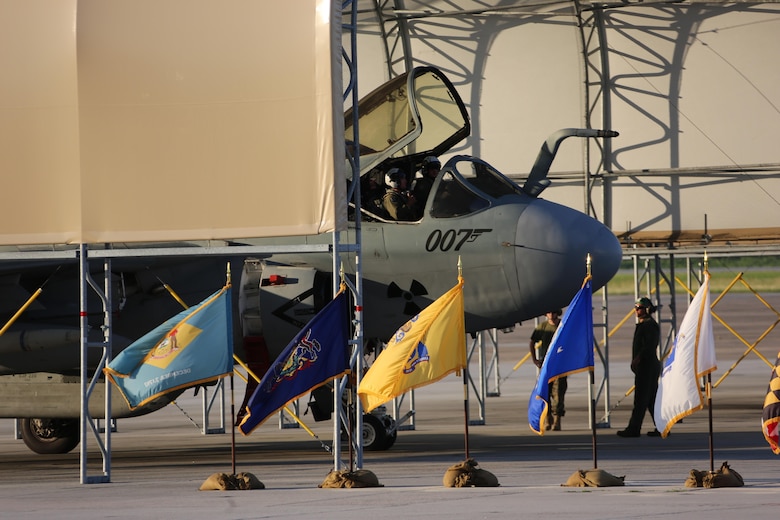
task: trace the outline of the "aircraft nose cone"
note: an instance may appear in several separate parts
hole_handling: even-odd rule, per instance
[[[539,316],[552,309],[566,306],[581,286],[587,271],[587,254],[591,256],[592,287],[594,291],[607,283],[618,270],[622,257],[622,249],[616,236],[603,224],[579,211],[544,200],[537,199],[520,215],[516,236],[516,262],[521,289],[520,303],[531,302],[535,296],[541,307],[527,310],[529,317]]]

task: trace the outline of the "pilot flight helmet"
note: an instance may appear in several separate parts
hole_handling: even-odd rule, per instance
[[[385,181],[386,185],[394,189],[398,189],[400,186],[400,177],[406,178],[405,173],[398,168],[392,168],[386,173],[385,177]]]
[[[422,166],[422,170],[426,172],[428,168],[433,167],[441,169],[441,163],[439,159],[435,156],[427,156],[423,159]]]

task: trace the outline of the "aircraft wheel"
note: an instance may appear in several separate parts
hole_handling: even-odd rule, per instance
[[[383,415],[380,420],[383,424],[385,428],[386,436],[385,446],[381,449],[386,450],[393,446],[397,438],[398,431],[396,427],[395,420],[389,415]]]
[[[362,441],[363,450],[370,451],[381,451],[387,449],[387,435],[386,430],[381,420],[372,414],[363,414]]]
[[[386,450],[393,446],[397,438],[397,430],[394,430],[391,434],[386,435],[386,440],[385,447],[382,449]]]
[[[61,454],[70,452],[80,443],[79,421],[75,419],[57,419],[23,418],[21,422],[21,432],[24,443],[34,452],[40,454]]]

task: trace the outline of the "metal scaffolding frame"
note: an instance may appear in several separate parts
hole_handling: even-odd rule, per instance
[[[663,5],[679,11],[688,8],[690,4],[726,4],[697,0],[681,5],[675,1],[631,2],[592,4],[575,0],[571,2],[543,1],[528,6],[521,3],[490,6],[484,5],[471,9],[459,9],[457,4],[447,4],[449,11],[407,9],[405,0],[373,0],[373,11],[383,43],[388,76],[393,77],[413,68],[412,39],[416,34],[413,21],[436,19],[440,20],[457,18],[459,22],[477,27],[490,14],[527,21],[533,17],[554,18],[562,15],[573,17],[577,23],[582,64],[583,84],[584,127],[612,129],[612,97],[615,88],[611,81],[605,14],[610,10]],[[612,229],[612,199],[613,183],[621,176],[641,177],[662,174],[674,177],[704,175],[703,168],[677,168],[662,171],[644,170],[640,172],[614,171],[612,143],[609,139],[591,139],[585,140],[583,171],[560,174],[556,177],[556,183],[583,186],[583,210]],[[709,243],[706,235],[699,242],[674,243],[640,242],[629,234],[621,238],[624,242],[624,255],[634,258],[635,287],[638,295],[642,279],[660,289],[661,280],[671,279],[669,286],[672,310],[676,300],[673,271],[668,277],[661,266],[661,257],[700,256]],[[500,378],[498,372],[498,353],[496,331],[482,331],[473,345],[471,356],[477,350],[480,363],[479,382],[470,381],[480,409],[480,420],[485,421],[485,397],[500,394]],[[601,289],[601,320],[594,321],[594,338],[601,337],[596,343],[596,349],[603,368],[603,376],[597,384],[596,402],[603,401],[604,417],[596,426],[610,427],[609,356],[609,341],[610,331],[608,286]],[[733,177],[746,173],[774,178],[780,177],[780,163],[721,168],[714,172],[720,177]],[[667,328],[661,353],[667,351],[676,334],[677,325],[672,311],[668,317],[659,310],[659,324]],[[708,249],[710,255],[752,254],[775,246],[759,245],[719,250]],[[483,363],[487,355],[485,333],[493,338],[493,360],[489,363]],[[595,208],[592,192],[601,189],[601,208]],[[488,393],[485,381],[495,379],[495,389]],[[687,40],[682,28],[677,41],[682,45]],[[474,70],[480,70],[479,60],[475,55]],[[767,3],[748,1],[739,4],[756,4]],[[707,174],[712,175],[714,170],[708,167]],[[640,270],[640,258],[645,266]],[[496,29],[503,27],[497,22]]]
[[[80,266],[81,371],[80,458],[80,480],[82,484],[111,482],[111,385],[103,377],[101,382],[102,369],[112,360],[112,315],[111,258],[123,257],[174,256],[245,256],[282,253],[330,252],[333,256],[334,294],[339,288],[340,254],[354,253],[356,257],[356,284],[350,287],[354,295],[356,311],[353,322],[355,334],[350,342],[353,352],[351,360],[359,379],[361,368],[358,357],[362,350],[362,277],[360,257],[360,228],[359,211],[357,211],[355,244],[340,243],[338,231],[332,233],[332,243],[328,245],[282,246],[242,246],[204,247],[197,250],[187,247],[177,247],[130,249],[91,248],[85,243],[78,248],[55,251],[32,251],[13,253],[0,253],[0,260],[52,260],[65,262],[78,261]],[[355,34],[351,25],[344,25],[342,30],[350,35],[350,49],[342,49],[342,58],[348,70],[349,82],[343,94],[345,100],[352,95],[353,106],[357,107],[357,50]],[[89,326],[88,322],[87,295],[89,290],[95,291],[102,303],[104,320],[102,325],[103,341],[98,343],[88,341]],[[337,469],[346,465],[341,459],[340,426],[349,424],[343,409],[341,397],[347,382],[346,376],[336,386],[334,401],[337,410],[342,410],[334,421],[333,466]],[[90,430],[99,449],[103,461],[100,474],[90,475],[87,460]],[[105,405],[103,417],[93,418],[89,410],[90,397],[98,384],[104,385]],[[354,181],[359,174],[359,158],[348,156],[353,175],[352,190],[347,199],[360,208],[359,190],[353,188],[360,183]],[[90,263],[93,259],[103,261],[104,283],[102,287],[93,280],[90,271]],[[100,364],[91,372],[87,364],[87,351],[96,348],[102,349]],[[353,440],[354,465],[362,466],[362,440],[359,434]],[[204,415],[203,433],[209,433],[207,419],[213,400],[207,403],[208,399],[204,393],[203,411]],[[357,2],[347,2],[341,5],[356,12]],[[355,143],[358,139],[358,125],[356,119],[353,125]],[[356,431],[360,431],[360,414],[358,414]],[[105,421],[105,429],[98,426],[101,420]],[[224,409],[220,407],[223,412],[222,430],[224,431]],[[359,114],[354,109],[355,119]]]
[[[417,19],[454,17],[481,16],[492,13],[524,19],[537,15],[533,7],[525,8],[501,6],[470,11],[432,12],[408,11],[403,0],[373,0],[373,11],[379,23],[389,77],[393,77],[414,67],[411,51],[412,28],[409,21]],[[497,331],[480,331],[472,345],[468,360],[475,356],[479,362],[479,376],[475,379],[469,371],[470,388],[474,391],[480,417],[471,422],[476,425],[485,424],[486,414],[486,397],[500,395],[500,376],[498,370],[498,346]],[[594,52],[593,45],[597,50],[603,35],[603,25],[598,16],[586,20],[585,17],[599,12],[581,10],[579,4],[574,2],[581,20],[579,27],[583,51],[583,60],[589,61]],[[608,307],[607,288],[602,290],[603,310],[601,323],[594,323],[594,328],[601,329],[604,340],[604,350],[598,354],[603,363],[605,376],[600,383],[599,394],[603,394],[605,410],[609,408],[608,376]],[[609,92],[604,87],[608,77],[603,74],[598,74],[592,86],[599,91],[592,94],[589,88],[584,89],[587,109],[585,120],[586,128],[591,128],[591,113],[596,106],[590,99],[600,100],[606,97],[601,92]],[[587,139],[586,152],[589,166],[592,142],[600,156],[600,171],[608,171],[610,148],[608,139],[604,139],[603,146],[598,139]],[[601,176],[594,176],[588,169],[583,173],[585,181],[584,204],[589,214],[595,216],[590,197],[590,191]],[[599,64],[592,69],[601,72],[605,67],[606,55],[600,55]],[[549,9],[555,6],[561,6],[561,2],[544,2],[536,7]],[[610,128],[607,111],[601,128]],[[494,390],[488,391],[487,380],[494,379]],[[490,337],[492,348],[490,353],[486,335]],[[556,16],[562,13],[548,12],[546,16]],[[602,101],[602,105],[608,110],[608,101]],[[586,86],[591,87],[591,81],[586,79]],[[593,65],[587,64],[585,69],[589,71]],[[609,214],[605,207],[603,215]],[[604,223],[610,225],[605,217]]]

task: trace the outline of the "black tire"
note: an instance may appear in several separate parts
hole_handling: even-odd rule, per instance
[[[70,452],[80,443],[79,421],[75,419],[53,419],[23,418],[21,422],[21,429],[22,439],[29,449],[38,454],[62,454]]]
[[[384,450],[391,448],[394,444],[397,438],[397,430],[393,430],[393,432],[392,433],[387,435]]]
[[[387,449],[387,436],[386,429],[381,420],[372,414],[363,414],[362,441],[363,450],[370,451],[381,451]]]

